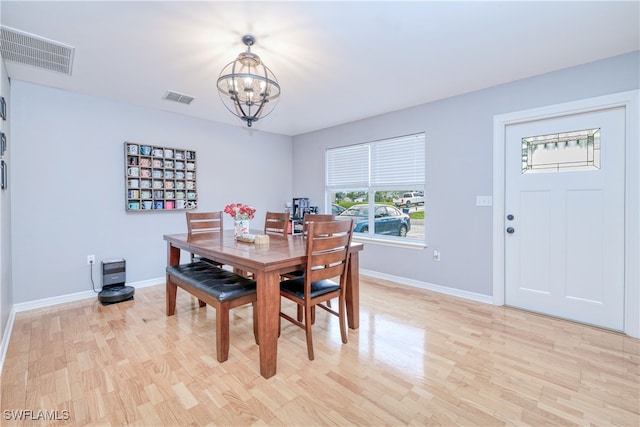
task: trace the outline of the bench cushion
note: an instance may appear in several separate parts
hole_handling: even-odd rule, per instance
[[[212,296],[221,302],[230,300],[256,292],[256,283],[255,281],[221,268],[215,266],[206,262],[199,261],[193,263],[171,266],[166,268],[167,273],[176,278]]]

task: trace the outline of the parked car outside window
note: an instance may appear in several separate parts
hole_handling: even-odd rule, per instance
[[[409,215],[405,214],[395,207],[389,205],[379,204],[375,204],[375,211],[374,221],[375,229],[375,234],[392,235],[406,237],[407,233],[411,228]],[[343,217],[351,217],[354,221],[354,232],[365,233],[369,233],[368,222],[368,218],[369,206],[365,204],[358,204],[347,209],[338,216]]]
[[[408,208],[413,205],[415,206],[420,205],[424,205],[425,202],[423,193],[419,192],[405,192],[401,198],[395,199],[393,201],[395,205],[399,207],[401,206],[405,206]]]
[[[335,216],[339,215],[345,211],[346,209],[343,207],[337,204],[332,204],[332,214]]]

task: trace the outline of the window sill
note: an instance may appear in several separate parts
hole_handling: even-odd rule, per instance
[[[423,250],[429,246],[423,242],[416,241],[394,240],[390,240],[360,236],[358,234],[360,233],[354,233],[352,239],[353,241],[370,244],[385,246],[398,247],[410,249]]]

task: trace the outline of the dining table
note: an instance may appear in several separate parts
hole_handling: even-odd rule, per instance
[[[171,234],[164,234],[164,239],[167,243],[167,265],[171,266],[180,264],[181,250],[212,260],[231,267],[237,271],[250,272],[256,283],[257,296],[259,356],[260,373],[265,379],[275,375],[277,370],[277,355],[280,315],[280,275],[285,273],[304,268],[306,260],[306,238],[302,234],[292,235],[270,235],[267,243],[244,242],[236,239],[234,230],[223,230],[214,232]],[[361,243],[351,241],[345,291],[347,324],[350,329],[359,329],[359,254],[365,246]],[[262,234],[262,230],[250,230],[255,235]]]

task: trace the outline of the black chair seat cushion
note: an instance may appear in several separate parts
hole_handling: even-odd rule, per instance
[[[216,261],[214,261],[210,259],[198,256],[197,256],[195,257],[194,258],[194,262],[201,261],[206,262],[213,265],[217,266],[221,266],[224,265]]]
[[[299,298],[304,299],[304,276],[293,279],[282,281],[280,284],[281,290],[296,296]],[[339,285],[331,280],[327,279],[311,283],[311,299],[340,289]]]
[[[187,264],[167,267],[166,272],[182,281],[187,283],[212,296],[221,302],[230,300],[256,292],[256,283],[255,281],[205,262],[200,261]]]
[[[304,270],[297,270],[289,272],[288,272],[285,274],[283,274],[283,276],[286,275],[288,277],[299,277],[304,276]]]

